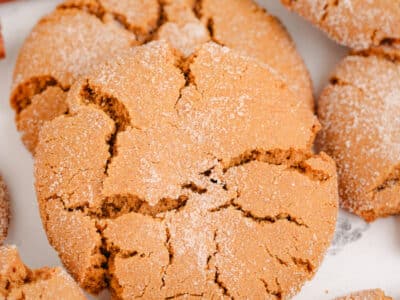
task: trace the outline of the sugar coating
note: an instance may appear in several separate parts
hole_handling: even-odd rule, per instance
[[[188,57],[204,43],[211,41],[233,48],[241,53],[258,59],[274,68],[295,92],[300,95],[299,102],[308,107],[313,108],[312,88],[308,72],[292,41],[286,31],[277,19],[270,15],[250,0],[208,0],[190,1],[176,0],[166,1],[146,0],[142,1],[86,0],[67,0],[52,13],[41,20],[34,28],[21,49],[15,69],[11,99],[11,103],[17,114],[16,119],[17,127],[23,134],[23,140],[28,149],[34,154],[38,133],[42,123],[64,112],[65,102],[51,101],[43,93],[50,87],[58,87],[65,93],[71,88],[72,84],[102,63],[138,45],[147,43],[154,40],[165,40],[183,57]]]
[[[5,239],[6,239],[8,230],[10,215],[10,211],[9,196],[7,188],[1,176],[0,177],[0,245],[2,244]]]
[[[23,264],[19,256],[16,246],[2,246],[0,249],[0,297],[3,299],[41,299],[45,300],[56,299],[70,300],[81,299],[86,299],[77,285],[68,274],[60,268],[50,268],[46,267],[35,270],[31,270]]]
[[[311,149],[319,124],[309,108],[301,104],[287,84],[269,65],[214,43],[203,44],[191,57],[184,59],[163,40],[132,49],[129,53],[103,65],[91,75],[81,79],[72,86],[67,97],[69,112],[43,125],[37,147],[35,167],[36,187],[41,214],[49,240],[74,278],[86,289],[93,292],[108,288],[115,299],[188,297],[219,298],[287,298],[297,293],[304,282],[312,277],[320,263],[333,235],[337,211],[337,196],[336,173],[333,161],[326,154],[314,155]]]
[[[370,289],[372,290],[367,290],[356,292],[346,296],[342,297],[336,298],[336,300],[391,300],[394,298],[385,295],[383,291],[379,289]]]
[[[340,193],[343,206],[370,221],[378,217],[399,213],[400,209],[399,184],[400,160],[400,95],[400,68],[398,62],[389,60],[386,55],[371,52],[347,56],[341,63],[333,75],[332,83],[323,91],[319,103],[319,115],[323,129],[318,140],[319,147],[331,155],[336,160],[338,167]]]
[[[388,43],[397,41],[400,37],[400,30],[398,26],[400,19],[400,8],[397,1],[389,0],[341,0],[337,1],[327,0],[281,0],[284,4],[292,10],[298,13],[328,34],[331,38],[343,45],[348,46],[356,50],[363,50]]]

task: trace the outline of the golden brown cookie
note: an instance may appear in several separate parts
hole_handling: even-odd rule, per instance
[[[353,293],[347,296],[337,298],[334,300],[390,300],[394,299],[390,297],[385,295],[383,291],[379,289],[374,289],[372,290],[366,290],[358,292]]]
[[[300,104],[296,95],[274,69],[260,61],[213,43],[204,44],[189,58],[184,60],[164,42],[153,42],[136,48],[125,56],[103,66],[95,73],[75,82],[68,94],[69,113],[44,124],[37,147],[35,169],[36,187],[42,219],[50,242],[57,251],[66,267],[82,286],[93,293],[108,287],[116,299],[132,299],[136,297],[155,299],[181,296],[211,298],[286,298],[296,293],[305,281],[313,277],[332,238],[337,214],[337,196],[336,173],[333,161],[326,154],[314,155],[311,146],[320,124],[309,108]]]
[[[399,26],[400,20],[400,7],[397,1],[389,0],[348,0],[344,1],[332,0],[281,0],[285,5],[305,18],[324,31],[333,39],[343,45],[345,45],[357,50],[364,50],[373,47],[381,46],[390,43],[398,41],[400,37],[400,30]]]
[[[47,267],[35,270],[31,270],[22,263],[17,250],[15,246],[2,246],[0,249],[0,299],[36,299],[51,300],[56,299],[65,300],[86,299],[78,286],[67,273],[60,268],[49,268]]]
[[[10,217],[9,196],[7,188],[1,176],[0,177],[0,246],[6,238],[7,237],[9,222]]]
[[[292,41],[286,31],[277,19],[266,12],[250,0],[162,0],[123,1],[107,0],[67,0],[52,13],[39,22],[25,42],[20,52],[15,69],[11,99],[11,103],[16,112],[16,122],[26,146],[34,154],[39,129],[44,122],[66,112],[64,99],[66,93],[77,79],[90,73],[91,69],[134,46],[154,40],[162,39],[167,41],[182,55],[187,57],[201,45],[211,40],[237,50],[244,54],[257,58],[273,67],[289,84],[295,93],[300,95],[299,102],[313,108],[312,88],[308,72]],[[46,91],[51,87],[59,91]]]
[[[334,73],[330,83],[322,93],[319,101],[318,114],[323,127],[318,140],[318,147],[333,157],[337,163],[339,178],[339,191],[343,207],[361,216],[369,222],[379,217],[400,213],[400,91],[400,63],[395,57],[393,48],[391,54],[371,51],[350,55],[343,60]]]

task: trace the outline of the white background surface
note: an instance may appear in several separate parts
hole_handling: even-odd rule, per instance
[[[18,50],[31,29],[40,17],[54,8],[59,0],[32,0],[30,1],[19,1],[0,5],[0,19],[2,23],[7,52],[7,59],[0,62],[0,169],[9,187],[12,198],[12,217],[9,237],[5,243],[16,244],[25,263],[31,267],[36,268],[46,265],[61,265],[57,255],[48,243],[40,221],[34,193],[33,162],[32,157],[22,145],[14,123],[14,113],[8,105],[12,73]],[[306,284],[296,300],[330,299],[354,290],[379,287],[396,299],[400,299],[400,217],[393,217],[377,221],[370,225],[366,224],[358,218],[341,211],[335,240],[315,278]],[[346,54],[347,50],[328,40],[323,34],[295,15],[288,12],[280,4],[278,0],[259,0],[270,12],[280,17],[292,35],[311,73],[315,88],[315,95],[319,94],[336,63]],[[100,298],[108,300],[108,295],[104,292]]]

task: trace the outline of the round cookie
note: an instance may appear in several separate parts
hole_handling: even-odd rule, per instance
[[[39,130],[43,123],[66,112],[65,94],[76,80],[85,75],[90,73],[92,68],[116,55],[120,55],[129,48],[154,40],[162,39],[167,41],[182,55],[186,57],[202,44],[211,40],[234,49],[242,53],[259,59],[263,62],[270,65],[285,78],[294,92],[300,95],[299,102],[312,108],[313,104],[311,84],[308,72],[291,39],[278,20],[263,10],[251,0],[204,0],[200,1],[182,0],[148,0],[138,1],[124,0],[120,1],[110,0],[67,0],[52,13],[41,20],[35,27],[21,49],[15,68],[11,99],[11,104],[16,112],[16,122],[24,143],[29,150],[34,154]]]
[[[56,118],[43,126],[37,148],[35,167],[36,187],[42,219],[50,242],[58,252],[65,266],[82,286],[93,293],[108,287],[116,299],[177,297],[181,296],[211,298],[287,298],[296,293],[305,281],[313,277],[333,236],[337,211],[337,194],[336,173],[333,161],[326,154],[316,155],[310,151],[319,123],[309,108],[298,104],[299,100],[274,69],[265,64],[214,43],[203,44],[190,58],[184,60],[164,42],[154,42],[144,46],[137,47],[125,56],[108,63],[93,74],[77,81],[67,95],[68,114]]]
[[[339,192],[342,206],[347,209],[359,215],[368,221],[372,221],[377,218],[400,213],[400,108],[400,67],[399,60],[394,56],[395,52],[393,48],[391,54],[371,51],[360,53],[354,53],[343,60],[334,73],[330,83],[323,91],[319,101],[318,113],[322,126],[322,130],[317,141],[318,148],[325,151],[335,159],[338,168],[339,182]]]
[[[6,238],[7,237],[9,222],[10,215],[9,200],[9,196],[6,185],[5,184],[1,176],[0,177],[0,246]]]
[[[50,300],[55,299],[72,300],[79,299],[83,300],[86,299],[78,286],[67,273],[60,268],[50,268],[46,267],[36,270],[31,270],[23,264],[15,246],[1,246],[0,251],[0,299],[37,299]]]
[[[400,8],[397,1],[389,0],[372,0],[368,1],[362,0],[348,0],[344,1],[330,0],[281,0],[284,5],[296,12],[308,20],[328,34],[331,38],[341,44],[356,50],[364,50],[370,48],[398,42],[400,38],[400,29],[398,25],[400,22]]]
[[[343,297],[336,298],[335,300],[390,300],[394,299],[390,297],[385,295],[383,291],[379,289],[375,289],[371,290],[366,290],[358,292],[353,293],[347,296]]]

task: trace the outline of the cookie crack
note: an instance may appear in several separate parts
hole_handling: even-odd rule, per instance
[[[312,180],[319,181],[328,181],[331,177],[330,175],[321,170],[315,170],[305,162],[311,158],[315,157],[312,153],[306,153],[302,150],[288,149],[290,150],[274,149],[270,150],[256,149],[246,151],[238,156],[233,158],[223,166],[223,171],[225,172],[232,168],[244,165],[254,161],[266,163],[273,165],[286,165],[288,169],[296,171],[307,176]]]
[[[171,266],[174,260],[174,251],[171,240],[171,235],[170,230],[167,224],[165,224],[165,227],[166,239],[164,243],[164,246],[166,250],[168,253],[168,264],[162,267],[162,271],[161,282],[160,290],[162,290],[166,285],[166,277],[168,268]]]
[[[263,283],[265,290],[268,295],[272,296],[276,299],[283,299],[282,294],[282,290],[278,281],[278,279],[276,279],[276,284],[278,287],[278,289],[274,289],[270,288],[268,282],[262,278],[258,279]]]
[[[199,294],[189,293],[180,293],[172,296],[170,296],[163,298],[166,300],[182,298],[186,298],[187,296],[191,297],[195,297],[202,298],[204,295],[204,293]]]
[[[302,227],[309,228],[309,226],[301,219],[291,215],[287,213],[279,213],[275,215],[267,215],[261,216],[255,215],[252,211],[244,209],[239,203],[235,202],[235,199],[231,199],[230,201],[215,208],[209,209],[209,212],[213,213],[218,212],[222,210],[229,209],[233,209],[240,212],[244,218],[246,218],[260,224],[273,224],[280,221],[286,221]],[[237,199],[240,197],[238,195]]]
[[[209,34],[210,38],[210,40],[217,44],[221,46],[225,46],[224,43],[223,43],[216,38],[215,29],[215,25],[214,20],[212,16],[207,16],[207,18],[205,21],[205,26]],[[194,5],[192,9],[194,14],[199,21],[201,21],[205,18],[203,11],[203,1],[205,0],[196,0]]]
[[[147,31],[140,27],[135,25],[128,22],[127,17],[122,14],[107,10],[101,2],[100,0],[94,0],[89,3],[79,5],[75,3],[65,3],[58,6],[57,9],[62,10],[71,9],[75,9],[83,11],[95,17],[103,23],[107,23],[109,16],[123,28],[127,31],[133,33],[137,42],[144,43],[149,40],[153,33],[153,32],[157,30],[160,25],[158,20],[155,27],[148,30]],[[160,15],[157,19],[161,19]]]
[[[372,193],[375,198],[376,194],[394,186],[399,185],[400,185],[400,165],[399,165],[395,167],[393,172],[388,175],[383,181],[382,183],[381,183],[371,190]]]
[[[234,298],[230,293],[228,289],[226,284],[222,281],[221,276],[221,274],[218,266],[216,262],[213,263],[215,263],[214,268],[214,276],[213,280],[214,282],[218,287],[221,291],[223,295],[233,300]],[[207,267],[210,267],[210,263],[213,256],[215,260],[215,256],[220,252],[220,246],[218,242],[218,229],[214,231],[213,239],[215,246],[215,250],[213,254],[207,259]]]
[[[33,77],[26,81],[18,85],[14,90],[10,101],[12,106],[16,111],[17,119],[22,111],[29,107],[32,103],[32,98],[46,91],[50,87],[58,87],[66,93],[71,88],[68,86],[63,86],[57,79],[52,76],[45,75],[43,76],[39,76]]]
[[[400,63],[400,52],[398,48],[400,47],[400,40],[385,38],[379,44],[379,46],[375,46],[368,49],[356,51],[352,51],[349,55],[356,56],[365,57],[369,57],[373,56],[384,59],[397,65]]]

